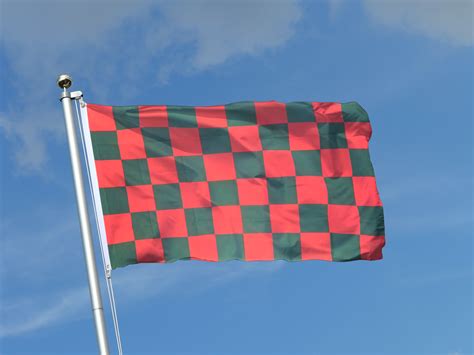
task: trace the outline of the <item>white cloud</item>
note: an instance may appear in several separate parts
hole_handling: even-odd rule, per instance
[[[39,301],[36,296],[34,300],[30,297],[8,303],[2,300],[2,315],[0,325],[0,337],[16,336],[49,326],[53,326],[67,319],[76,320],[84,316],[86,309],[89,295],[87,288],[83,287],[51,294]]]
[[[64,125],[59,102],[59,90],[55,85],[55,77],[60,73],[83,65],[87,58],[96,53],[102,42],[128,18],[136,17],[150,6],[148,1],[132,3],[104,1],[98,2],[86,1],[81,4],[61,1],[3,1],[0,22],[1,41],[10,65],[14,92],[7,95],[12,98],[4,112],[0,113],[0,127],[11,142],[19,172],[42,172],[49,155],[46,141],[52,137],[61,139],[64,135]]]
[[[70,284],[71,280],[81,279],[85,282],[82,251],[78,223],[75,216],[65,214],[52,205],[44,204],[29,214],[30,223],[19,223],[23,216],[13,219],[3,219],[0,225],[1,233],[10,237],[0,239],[0,338],[19,335],[91,316],[88,289],[86,285],[76,286]],[[260,277],[264,274],[275,272],[284,266],[285,262],[257,263],[245,263],[241,262],[225,263],[179,262],[173,264],[140,264],[113,271],[113,278],[119,315],[142,300],[151,299],[164,292],[176,292],[180,293],[199,292],[246,277]],[[6,292],[13,283],[16,290],[27,290],[26,296]],[[104,276],[102,264],[97,264],[100,280]],[[108,301],[104,291],[104,307],[108,309]],[[45,289],[45,283],[52,286]],[[96,245],[96,255],[100,252]],[[104,282],[101,289],[105,291]]]
[[[458,46],[472,46],[474,42],[473,28],[474,6],[472,0],[403,0],[399,1],[391,0],[365,0],[364,3],[368,14],[374,22],[394,28],[421,35]]]
[[[276,2],[268,1],[183,1],[175,2],[162,1],[158,3],[146,0],[131,2],[106,0],[102,1],[65,2],[61,1],[10,1],[3,2],[0,26],[5,51],[13,72],[15,99],[7,109],[0,113],[0,127],[14,143],[19,171],[38,171],[44,168],[48,158],[47,140],[49,136],[63,137],[64,128],[55,81],[56,75],[64,71],[76,74],[89,83],[97,98],[107,100],[114,89],[114,100],[125,99],[145,79],[167,81],[175,72],[187,73],[206,69],[239,55],[256,55],[286,43],[294,33],[294,24],[301,18],[301,10],[296,0]],[[108,84],[99,87],[95,78],[99,77]],[[126,82],[126,87],[114,84]]]
[[[185,1],[175,2],[164,2],[162,8],[167,20],[169,37],[173,39],[184,38],[182,39],[193,38],[196,45],[196,51],[192,59],[192,64],[199,70],[213,65],[222,63],[232,56],[242,54],[258,54],[266,49],[275,48],[284,44],[290,39],[294,32],[294,24],[301,18],[301,10],[295,1],[223,1],[207,0],[196,2]]]
[[[128,269],[123,269],[114,274],[114,285],[116,301],[124,306],[117,311],[120,322],[120,314],[126,311],[126,305],[133,307],[140,301],[152,298],[159,294],[167,292],[174,292],[181,287],[186,290],[182,292],[187,294],[234,281],[239,278],[248,276],[259,277],[266,273],[276,272],[283,267],[284,262],[260,263],[224,263],[220,264],[210,263],[180,262],[179,268],[172,265],[148,265],[132,266]],[[30,297],[13,300],[9,302],[2,300],[0,328],[0,337],[18,336],[33,331],[82,319],[91,315],[89,308],[89,296],[87,287],[77,287],[64,290],[47,292],[41,295],[36,294],[34,300]],[[109,308],[108,302],[104,296],[104,308]]]

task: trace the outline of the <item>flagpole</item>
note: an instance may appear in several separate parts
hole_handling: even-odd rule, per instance
[[[63,91],[60,97],[60,100],[63,106],[66,129],[68,141],[73,175],[81,229],[83,247],[87,271],[92,310],[94,318],[100,355],[109,355],[108,343],[101,295],[92,238],[88,215],[86,195],[84,190],[83,177],[75,124],[73,115],[72,100],[80,98],[83,95],[79,92],[68,92],[67,90],[72,84],[72,80],[70,76],[63,74],[58,77],[57,84]]]

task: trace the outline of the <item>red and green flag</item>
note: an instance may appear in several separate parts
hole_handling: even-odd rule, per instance
[[[220,261],[231,260],[317,260],[340,261],[381,259],[384,243],[384,217],[368,149],[371,128],[367,112],[356,102],[344,103],[297,102],[285,103],[273,102],[242,102],[209,107],[169,106],[106,106],[87,104],[83,111],[83,124],[100,226],[106,236],[106,242],[112,268],[122,267],[130,264],[184,260]]]

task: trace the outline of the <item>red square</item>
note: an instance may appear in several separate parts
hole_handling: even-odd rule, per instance
[[[323,260],[332,261],[330,234],[328,233],[301,233],[301,252],[302,260]]]
[[[207,154],[203,156],[204,163],[206,175],[208,181],[229,180],[235,179],[236,175],[233,154],[231,153],[221,153],[219,154]]]
[[[328,177],[348,177],[352,176],[352,168],[350,156],[348,149],[321,149],[321,158],[322,172],[323,176]]]
[[[241,205],[267,205],[269,202],[268,197],[267,180],[263,178],[251,178],[247,179],[238,179],[237,182],[239,201]]]
[[[135,128],[133,129],[126,129],[117,131],[117,136],[121,159],[139,159],[146,158],[146,154],[144,144],[143,137],[139,128]]]
[[[266,175],[268,177],[275,177],[294,176],[296,175],[294,162],[292,156],[291,151],[283,150],[267,150],[263,151],[263,156]]]
[[[340,103],[322,102],[324,103],[316,102],[311,103],[316,116],[316,122],[320,123],[323,122],[343,122],[342,107]]]
[[[212,213],[214,226],[214,230],[216,234],[236,234],[243,233],[242,218],[241,213],[240,206],[216,206],[212,208]]]
[[[265,125],[283,123],[287,123],[288,121],[286,110],[286,106],[284,103],[280,103],[275,101],[268,102],[257,102],[255,103],[257,122],[260,125]]]
[[[300,225],[298,205],[294,204],[282,204],[280,205],[270,205],[270,217],[272,232],[277,233],[300,233]]]
[[[91,104],[87,104],[87,113],[89,126],[89,130],[93,132],[94,131],[116,131],[116,126],[113,114],[112,106],[104,106]]]
[[[127,186],[126,189],[127,193],[130,212],[136,212],[155,211],[156,207],[153,189],[152,185],[141,185],[137,186]]]
[[[124,214],[120,214],[104,215],[104,222],[105,226],[107,241],[108,245],[121,243],[133,241],[135,240],[132,225],[131,214],[128,213]]]
[[[202,150],[199,132],[198,128],[178,128],[173,127],[169,128],[170,136],[173,152],[175,156],[183,156],[202,155]]]
[[[375,177],[352,177],[353,181],[355,200],[357,206],[380,206],[382,205],[377,188],[376,183]]]
[[[189,237],[188,239],[191,259],[195,260],[208,261],[218,261],[218,255],[217,244],[215,235],[202,235],[198,236]]]
[[[252,126],[238,126],[228,127],[230,138],[232,152],[248,152],[261,151],[262,147],[260,138],[259,133],[258,126],[254,125]]]
[[[328,213],[329,231],[333,233],[348,234],[360,234],[360,219],[358,209],[356,206],[336,205],[328,205]]]
[[[361,259],[366,260],[378,260],[383,258],[382,251],[383,246],[384,248],[385,242],[385,236],[376,236],[360,235],[360,247]]]
[[[135,245],[136,249],[137,261],[140,263],[165,263],[163,244],[162,246],[162,240],[158,238],[153,238],[155,239],[150,239],[136,240]]]
[[[296,176],[296,186],[298,202],[300,204],[328,204],[328,193],[326,184],[323,177],[315,176]]]
[[[274,260],[273,239],[271,233],[257,233],[253,234],[244,234],[243,237],[244,246],[245,254],[245,260],[250,261]]]
[[[288,123],[290,150],[316,150],[320,148],[320,143],[319,132],[316,123],[308,123]]]
[[[344,124],[345,128],[345,134],[348,146],[348,148],[353,149],[368,149],[368,145],[372,132],[371,126],[369,122],[347,122]]]
[[[161,210],[157,211],[157,218],[160,235],[162,238],[173,237],[184,237],[188,235],[186,225],[186,221],[185,216],[184,209],[176,209],[174,210]]]
[[[118,187],[125,186],[125,181],[123,168],[121,160],[96,160],[95,163],[98,180],[99,187],[101,188]]]
[[[176,183],[179,181],[174,157],[160,157],[156,158],[151,158],[147,159],[150,175],[152,185],[153,184],[165,184]]]
[[[197,124],[199,128],[204,128],[227,127],[227,122],[225,108],[224,106],[212,106],[208,107],[195,107]]]
[[[139,127],[168,127],[168,115],[167,111],[166,106],[139,106],[138,111],[139,109]]]
[[[192,208],[207,207],[211,207],[211,201],[210,196],[209,187],[207,182],[187,182],[185,183],[180,183],[180,190],[184,208]]]

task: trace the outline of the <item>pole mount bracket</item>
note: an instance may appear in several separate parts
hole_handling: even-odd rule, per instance
[[[83,98],[83,93],[80,91],[72,91],[74,92],[63,91],[60,96],[59,100],[62,101],[62,99],[67,98],[69,98],[73,100],[79,100]]]

